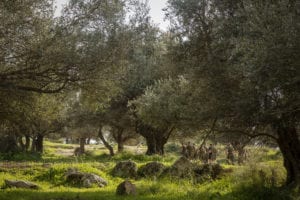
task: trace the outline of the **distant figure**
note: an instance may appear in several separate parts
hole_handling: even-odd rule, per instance
[[[212,149],[212,161],[215,162],[217,158],[217,150],[213,144]]]
[[[246,154],[245,144],[244,146],[241,142],[237,142],[235,145],[235,150],[236,150],[238,155],[237,156],[238,165],[239,163],[240,165],[244,163],[244,162],[247,158],[247,152]]]
[[[216,159],[217,151],[215,147],[211,144],[210,144],[207,151],[208,159],[208,164],[212,164]]]
[[[227,160],[229,164],[234,164],[234,150],[231,144],[227,144],[226,151],[227,149]]]
[[[190,159],[192,158],[193,153],[193,149],[194,149],[191,143],[192,142],[188,142],[187,147],[187,158]]]
[[[197,151],[195,143],[193,143],[192,148],[191,159],[197,159]]]
[[[74,156],[79,156],[83,154],[83,153],[80,147],[76,147],[74,151]]]
[[[200,146],[198,150],[198,157],[203,163],[207,163],[208,161],[207,150],[205,146],[200,147],[202,146]]]
[[[208,160],[208,164],[211,164],[213,161],[213,148],[212,144],[210,144],[207,150]]]
[[[181,151],[182,156],[183,156],[187,158],[188,156],[187,150],[187,146],[183,143],[182,144],[182,153]]]
[[[199,160],[200,158],[200,148],[198,149],[195,147],[194,159]]]

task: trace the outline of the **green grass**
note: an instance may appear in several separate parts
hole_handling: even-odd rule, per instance
[[[117,185],[123,181],[123,179],[111,176],[110,173],[116,162],[124,160],[133,160],[140,166],[151,161],[158,161],[169,166],[180,156],[170,150],[175,148],[173,145],[165,156],[156,156],[136,155],[130,152],[125,152],[110,158],[105,149],[92,144],[88,149],[88,154],[82,157],[66,156],[57,154],[57,149],[72,150],[76,145],[54,143],[47,141],[45,144],[46,151],[43,155],[19,154],[11,157],[16,161],[2,162],[0,169],[0,185],[4,185],[4,179],[14,179],[32,181],[41,187],[37,190],[29,190],[10,188],[3,189],[0,193],[0,200],[92,200],[107,199],[111,200],[118,199],[131,199],[146,200],[150,199],[169,200],[183,199],[190,200],[218,200],[255,200],[272,199],[276,200],[287,199],[293,199],[293,193],[280,188],[284,181],[285,172],[282,163],[281,155],[274,150],[259,150],[256,156],[252,156],[246,164],[242,166],[221,164],[225,168],[231,168],[232,172],[214,181],[205,182],[201,184],[193,184],[194,180],[168,178],[158,179],[152,178],[131,180],[137,187],[138,194],[136,196],[124,197],[116,196],[115,192]],[[101,188],[77,188],[66,183],[64,173],[69,168],[76,168],[80,171],[94,173],[108,180],[108,186]],[[221,156],[219,161],[225,158]],[[254,148],[250,151],[256,152]]]

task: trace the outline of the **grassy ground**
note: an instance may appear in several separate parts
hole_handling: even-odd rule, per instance
[[[120,197],[115,195],[116,186],[124,180],[111,176],[110,172],[117,161],[132,159],[140,166],[150,161],[159,161],[169,166],[179,157],[179,154],[169,152],[164,157],[156,156],[146,156],[142,154],[136,155],[134,148],[129,148],[127,153],[119,154],[112,158],[108,156],[105,148],[94,145],[87,146],[88,154],[79,158],[72,156],[74,145],[70,145],[50,142],[45,142],[45,154],[41,155],[24,154],[12,155],[9,159],[15,161],[4,161],[0,162],[0,185],[4,185],[4,179],[12,179],[25,180],[37,183],[41,188],[37,190],[29,190],[9,188],[3,189],[0,193],[0,200],[96,200],[131,199],[146,200],[150,199],[171,200],[181,199],[192,200],[214,200],[212,199],[228,200],[283,199],[296,199],[290,190],[278,189],[284,181],[285,172],[282,166],[282,159],[280,154],[275,150],[264,148],[250,148],[250,157],[246,164],[242,166],[235,165],[233,166],[225,164],[223,147],[219,147],[220,152],[217,160],[224,168],[232,168],[232,173],[228,174],[217,180],[213,181],[205,182],[201,184],[194,184],[192,179],[147,179],[131,180],[137,187],[138,195],[130,197]],[[99,175],[109,182],[108,186],[101,188],[91,188],[89,189],[72,187],[65,182],[64,172],[70,167],[75,167],[84,172],[91,172]],[[2,156],[2,160],[9,157]]]

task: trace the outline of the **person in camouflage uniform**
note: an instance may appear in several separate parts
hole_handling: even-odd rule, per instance
[[[208,164],[211,164],[215,162],[216,161],[217,153],[217,149],[212,145],[214,144],[210,144],[207,150]]]
[[[191,159],[197,159],[198,155],[197,154],[197,149],[195,143],[193,143],[192,148]]]
[[[187,147],[187,156],[188,154],[187,158],[190,159],[192,159],[194,154],[194,148],[192,144],[190,143],[192,142],[188,142]]]
[[[212,146],[212,162],[215,162],[217,158],[217,150],[213,144]]]
[[[213,155],[212,144],[210,144],[207,150],[208,162],[208,164],[211,164],[212,162]]]
[[[183,142],[182,145],[182,153],[181,151],[182,156],[186,157],[187,158],[188,158],[187,147]]]
[[[201,146],[203,147],[200,146],[198,150],[198,157],[203,163],[207,163],[208,161],[207,150],[206,146]]]

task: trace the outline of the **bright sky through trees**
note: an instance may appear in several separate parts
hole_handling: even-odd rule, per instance
[[[149,4],[151,9],[150,12],[151,17],[155,24],[158,24],[161,29],[166,30],[168,26],[168,22],[166,21],[164,21],[164,13],[162,10],[166,5],[167,0],[149,0]],[[57,16],[59,15],[63,5],[67,3],[69,1],[67,0],[56,0],[56,4],[57,8],[55,15]]]

